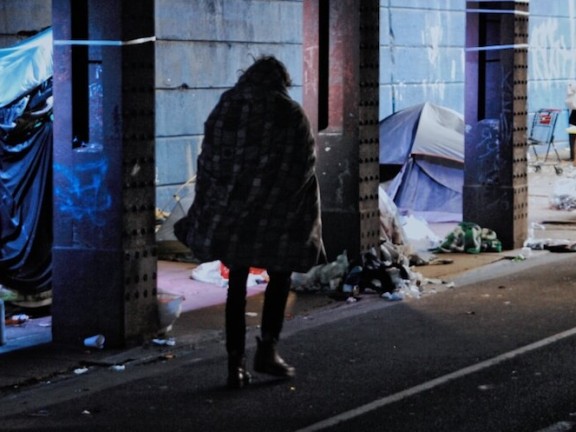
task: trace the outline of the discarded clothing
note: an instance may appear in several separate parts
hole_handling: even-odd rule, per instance
[[[320,264],[315,266],[305,273],[293,272],[291,277],[292,289],[305,292],[314,291],[335,291],[341,288],[348,270],[349,262],[346,250],[343,253],[337,256],[336,260],[326,264]]]
[[[470,222],[461,222],[453,231],[446,236],[444,240],[435,252],[462,252],[474,254],[482,252],[502,252],[502,246],[494,231],[486,228],[482,228],[477,224]]]

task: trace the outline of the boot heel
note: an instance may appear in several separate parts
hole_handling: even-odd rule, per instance
[[[263,340],[257,337],[257,348],[254,361],[254,370],[257,372],[283,378],[291,378],[295,376],[295,368],[287,364],[276,351],[276,341]]]
[[[230,389],[240,389],[250,384],[252,379],[251,375],[248,371],[245,366],[245,358],[243,357],[239,358],[234,356],[230,356],[228,362],[228,370],[227,387]]]
[[[230,389],[241,389],[250,384],[251,382],[251,376],[249,372],[239,367],[236,371],[229,371],[227,383],[227,387]]]

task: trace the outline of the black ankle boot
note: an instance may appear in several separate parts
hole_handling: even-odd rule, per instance
[[[247,370],[245,364],[245,357],[236,355],[229,355],[228,360],[228,377],[227,384],[228,388],[233,389],[240,389],[247,385],[251,383],[251,375]]]
[[[287,364],[276,351],[276,340],[263,340],[257,337],[257,348],[254,363],[254,370],[258,372],[278,377],[290,378],[295,375],[295,368]]]

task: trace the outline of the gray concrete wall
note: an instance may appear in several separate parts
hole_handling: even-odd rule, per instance
[[[193,175],[203,133],[203,123],[223,91],[233,85],[237,81],[239,71],[248,67],[255,57],[265,54],[273,54],[286,63],[295,85],[291,92],[295,99],[301,101],[302,71],[302,0],[156,0],[156,110],[157,206],[162,208],[181,184]]]
[[[381,119],[397,111],[426,101],[451,108],[461,113],[464,113],[464,79],[465,13],[465,0],[381,0],[380,23],[380,115]]]
[[[529,66],[528,71],[529,76],[528,87],[528,112],[532,113],[541,108],[555,108],[566,109],[564,102],[568,81],[576,81],[576,0],[553,1],[543,0],[530,0]],[[559,119],[556,132],[556,139],[566,142],[568,138],[565,129],[568,125],[568,110]]]
[[[460,113],[464,113],[464,52],[466,0],[381,0],[381,18],[380,117],[383,118],[406,107],[427,101],[451,108]],[[564,131],[567,126],[568,113],[565,109],[564,99],[567,83],[571,80],[576,80],[576,0],[551,1],[547,0],[530,0],[528,92],[528,120],[530,124],[534,112],[540,108],[559,108],[565,110],[557,126],[557,140],[567,142],[567,136]]]
[[[302,0],[156,0],[156,111],[157,205],[161,207],[170,202],[170,198],[178,186],[194,174],[204,120],[222,92],[237,80],[238,71],[250,65],[252,57],[262,54],[275,54],[287,64],[295,83],[292,96],[301,101],[302,89]],[[464,113],[464,78],[465,0],[381,0],[381,16],[380,118],[406,107],[428,100]],[[576,79],[576,0],[530,0],[529,80],[528,101],[529,114],[542,107],[556,107],[564,109],[564,93],[568,81]],[[51,0],[0,0],[0,47],[10,46],[24,38],[17,34],[37,31],[51,24]],[[559,122],[557,140],[566,140],[563,131],[567,124],[567,112]]]
[[[0,0],[0,48],[11,46],[32,34],[52,25],[52,4],[51,0]]]

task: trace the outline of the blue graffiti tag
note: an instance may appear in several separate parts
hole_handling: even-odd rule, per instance
[[[108,163],[104,158],[96,161],[76,165],[71,168],[56,163],[54,169],[56,174],[61,176],[62,182],[56,182],[55,191],[55,198],[57,207],[63,216],[69,216],[75,221],[87,222],[100,227],[105,225],[104,213],[112,207],[112,197],[106,187],[104,182],[108,168]]]

